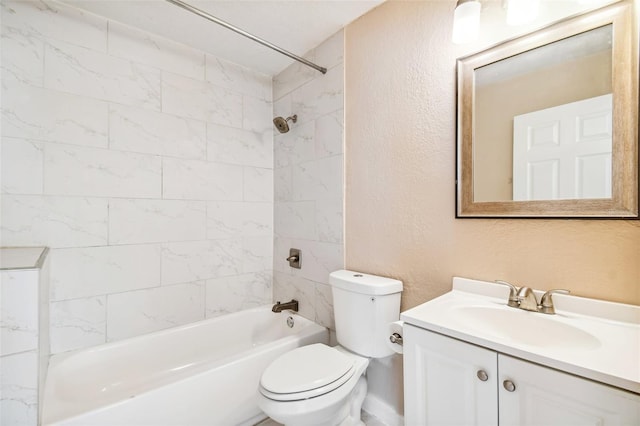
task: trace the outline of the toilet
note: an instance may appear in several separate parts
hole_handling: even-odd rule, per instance
[[[399,316],[402,281],[345,270],[339,270],[330,274],[338,346],[332,347],[322,344],[313,344],[295,349],[282,355],[271,363],[262,374],[259,387],[259,407],[272,419],[285,425],[363,425],[360,417],[361,407],[367,392],[367,384],[365,374],[370,358],[382,358],[395,353],[387,343],[389,323],[397,320]]]

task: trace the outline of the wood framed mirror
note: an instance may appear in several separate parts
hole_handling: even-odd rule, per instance
[[[633,0],[626,0],[558,22],[529,34],[508,41],[478,53],[457,60],[457,137],[456,218],[498,217],[515,218],[638,218],[638,14]]]

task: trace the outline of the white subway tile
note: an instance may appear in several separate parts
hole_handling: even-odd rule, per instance
[[[25,271],[17,270],[5,270],[0,272],[0,355],[4,355],[37,349],[38,342],[38,271],[34,270]]]
[[[116,246],[58,249],[52,250],[51,255],[52,262],[51,275],[51,300],[64,300],[115,293],[151,287],[160,286],[160,245],[124,245]]]
[[[328,243],[313,241],[302,241],[294,241],[303,252],[303,261],[305,261],[305,267],[301,271],[302,277],[315,282],[328,284],[328,277],[331,272],[344,268],[343,244]]]
[[[154,198],[160,197],[161,191],[161,162],[160,157],[92,148],[50,145],[45,148],[44,171],[44,189],[46,194],[57,195],[68,195],[118,197]]]
[[[243,175],[244,179],[243,186],[244,201],[273,202],[274,198],[273,179],[273,170],[253,167],[244,167],[244,171]]]
[[[109,203],[109,244],[128,244],[173,241],[196,240],[200,239],[206,234],[206,204],[202,202],[173,200],[146,200],[124,199],[112,199]]]
[[[273,239],[269,236],[264,237],[245,237],[242,242],[243,246],[242,259],[242,271],[245,273],[254,272],[258,272],[271,269],[273,261]]]
[[[240,166],[193,160],[186,160],[166,158],[163,161],[163,198],[168,199],[222,200],[242,200],[242,167]]]
[[[54,354],[106,343],[106,296],[86,298],[51,303],[50,319],[51,335],[51,352]]]
[[[72,247],[98,245],[105,245],[107,241],[107,226],[108,208],[106,199],[88,198],[76,198],[41,196],[19,196],[3,195],[1,202],[2,221],[1,228],[0,245],[9,246],[27,246]]]
[[[98,99],[158,110],[160,106],[161,79],[159,70],[146,66],[66,43],[49,41],[45,47],[45,87]]]
[[[109,147],[118,150],[194,159],[206,159],[206,126],[204,122],[192,120],[153,111],[120,105],[112,104],[109,110]]]
[[[343,266],[343,166],[342,162],[344,125],[343,96],[343,31],[339,31],[309,53],[316,62],[328,68],[328,73],[323,76],[294,64],[274,78],[274,115],[286,116],[294,113],[298,115],[298,123],[294,124],[288,133],[274,136],[275,187],[274,248],[274,300],[288,300],[293,297],[299,300],[302,315],[330,328],[334,328],[331,289],[327,284],[329,273]],[[302,270],[291,269],[285,260],[291,247],[301,249],[303,266]]]
[[[16,194],[42,194],[43,190],[43,148],[41,143],[33,142],[28,140],[3,138],[1,142],[0,152],[2,192]]]
[[[263,74],[214,56],[210,55],[206,55],[206,80],[214,84],[238,93],[249,95],[263,100],[270,101],[272,95],[271,80],[271,76]]]
[[[207,239],[216,239],[245,236],[245,237],[266,236],[271,236],[273,232],[273,203],[241,202],[209,202],[207,205]]]
[[[0,361],[0,410],[0,424],[15,426],[32,426],[38,424],[38,353],[36,350],[2,357]]]
[[[271,102],[245,95],[243,98],[243,123],[242,127],[246,130],[248,130],[262,134],[266,131],[272,130],[273,123],[272,122],[273,117],[272,116],[273,107]]]
[[[274,100],[272,105],[273,107],[273,114],[272,112],[273,117],[280,116],[285,118],[294,115],[296,111],[292,111],[291,96],[287,95],[277,100]],[[274,136],[280,133],[274,128]]]
[[[107,299],[107,341],[113,341],[198,321],[204,319],[204,282],[191,283],[174,285],[109,295]]]
[[[315,132],[315,122],[311,121],[303,124],[293,124],[291,129],[288,133],[275,135],[274,140],[275,153],[274,158],[276,168],[284,167],[315,159],[315,142],[314,138]]]
[[[314,297],[316,312],[315,322],[330,329],[335,330],[335,325],[332,294],[332,290],[330,285],[315,283],[315,297]]]
[[[316,200],[315,207],[315,215],[317,238],[320,242],[342,243],[343,239],[344,216],[343,215],[343,200],[342,193],[336,193],[334,197],[323,198]]]
[[[229,127],[212,124],[207,124],[207,150],[208,160],[225,163],[267,168],[273,167],[273,133],[270,129],[261,133]]]
[[[314,138],[315,146],[316,158],[326,157],[341,154],[343,154],[344,150],[343,136],[344,132],[344,110],[337,111],[318,118],[315,123],[315,134]]]
[[[297,201],[331,197],[343,193],[343,159],[342,155],[337,155],[303,163],[293,166],[292,180],[293,182],[293,191],[292,198]]]
[[[16,1],[8,0],[2,2],[2,23],[3,31],[10,29],[43,39],[56,39],[104,52],[106,51],[107,39],[107,20],[101,17],[61,3],[48,1]]]
[[[2,82],[5,87],[8,83],[15,82],[42,87],[43,83],[44,67],[44,45],[42,41],[34,37],[26,36],[16,29],[12,28],[3,28],[1,41],[2,45],[0,69],[2,70]]]
[[[243,235],[245,223],[245,215],[248,209],[251,209],[253,203],[231,202],[209,202],[207,205],[207,239],[216,239],[238,237]]]
[[[316,236],[315,225],[315,202],[311,201],[303,201],[299,202],[275,202],[274,227],[274,233],[279,237],[313,240]]]
[[[239,275],[207,280],[206,285],[206,317],[209,318],[269,304],[272,302],[272,280],[270,270],[265,272],[253,273]]]
[[[226,89],[214,85],[208,82],[191,79],[163,71],[162,78],[162,111],[189,118],[238,128],[242,128],[242,96]]]
[[[344,108],[344,86],[343,65],[340,64],[331,69],[321,78],[315,79],[296,90],[291,93],[291,97],[292,109],[295,110],[301,123],[316,119],[319,117]]]
[[[200,51],[161,37],[111,21],[109,25],[108,36],[108,48],[110,54],[135,62],[139,62],[178,74],[197,79],[204,79],[205,71],[205,54]]]
[[[253,237],[262,236],[273,237],[273,225],[274,207],[273,202],[266,202],[264,203],[245,203],[245,208],[243,216],[244,222],[242,235],[246,237]]]
[[[273,78],[273,100],[279,100],[296,89],[315,78],[317,78],[322,75],[315,70],[299,62],[294,62]],[[313,49],[303,56],[304,58],[313,62],[315,61],[315,51]]]
[[[107,147],[107,133],[108,111],[106,103],[60,92],[13,83],[3,88],[2,123],[2,130],[3,136],[15,137],[69,144],[99,147]]]
[[[292,201],[293,182],[292,179],[292,167],[288,166],[287,167],[277,168],[274,171],[274,183],[275,201]]]
[[[320,64],[328,69],[330,69],[343,62],[344,52],[344,30],[342,28],[315,48],[315,59],[319,65]]]
[[[240,274],[242,270],[242,243],[240,239],[231,239],[168,243],[164,244],[162,250],[162,284],[172,284],[212,278]]]

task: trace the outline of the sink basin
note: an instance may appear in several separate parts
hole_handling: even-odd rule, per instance
[[[634,392],[640,395],[640,306],[622,304],[568,295],[557,295],[553,300],[556,310],[555,315],[532,312],[507,306],[509,291],[506,287],[490,282],[454,277],[452,291],[401,313],[401,319],[407,327],[416,327],[467,342],[506,355],[518,358]],[[542,291],[535,291],[539,301]]]
[[[595,349],[600,346],[600,341],[593,335],[581,329],[565,323],[556,317],[504,306],[497,307],[487,306],[456,306],[453,316],[467,328],[503,339],[507,339],[524,344],[541,347]]]

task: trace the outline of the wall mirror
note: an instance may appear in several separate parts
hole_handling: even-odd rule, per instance
[[[511,217],[638,218],[638,20],[633,1],[622,1],[597,10],[567,19],[475,54],[457,60],[457,144],[456,217]]]

